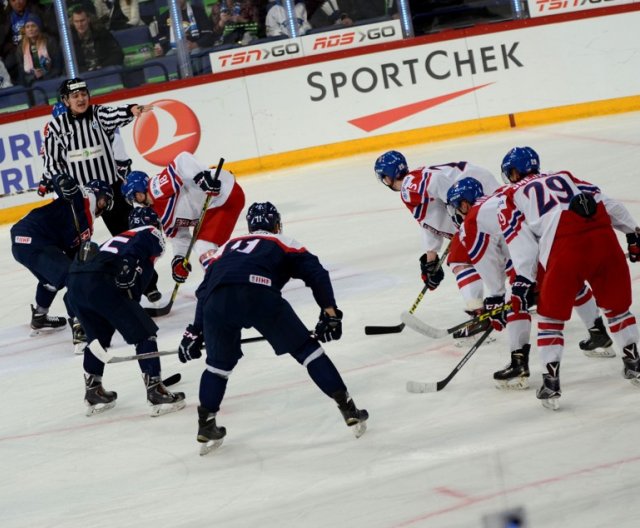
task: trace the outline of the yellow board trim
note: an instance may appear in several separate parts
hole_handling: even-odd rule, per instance
[[[511,128],[541,125],[576,119],[636,111],[640,111],[640,95],[621,98],[563,106],[503,115],[398,132],[372,137],[313,147],[228,163],[225,167],[232,171],[237,177],[311,163],[369,152],[385,152],[391,144],[396,148],[412,145],[435,142],[464,136],[494,132]],[[12,223],[20,219],[32,209],[43,204],[39,203],[31,203],[18,206],[0,209],[0,223]]]
[[[389,145],[399,147],[440,141],[462,136],[487,133],[518,127],[548,124],[557,122],[640,110],[640,96],[629,97],[557,107],[458,122],[387,134],[373,137],[314,147],[235,162],[228,164],[229,169],[239,176],[299,165],[369,152],[383,152],[389,149]]]
[[[31,202],[3,209],[0,209],[0,224],[9,223],[14,223],[16,222],[27,214],[32,210],[42,206],[46,205],[53,200],[49,199],[42,202]]]

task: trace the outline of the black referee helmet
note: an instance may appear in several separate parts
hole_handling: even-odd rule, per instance
[[[63,81],[59,88],[59,93],[61,100],[67,97],[71,94],[77,91],[85,90],[89,96],[89,90],[85,81],[79,78],[71,78]]]

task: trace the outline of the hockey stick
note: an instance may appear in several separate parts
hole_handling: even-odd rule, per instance
[[[365,326],[364,330],[366,335],[376,335],[396,333],[401,333],[405,326],[405,322],[401,322],[399,325],[387,326]],[[422,300],[428,288],[426,283],[414,302],[411,308],[408,312],[402,312],[404,313],[413,314]],[[435,271],[441,270],[442,265],[448,254],[450,249],[450,244],[449,244],[440,258],[439,265],[437,266]]]
[[[469,320],[449,328],[436,328],[419,319],[412,314],[404,311],[400,318],[407,326],[419,333],[428,337],[438,339],[477,324],[481,323],[492,316],[511,309],[511,304],[507,303],[504,305],[494,309],[490,312],[485,312]]]
[[[184,263],[185,267],[188,265],[190,256],[209,205],[212,195],[208,194],[204,203],[198,222],[195,227],[188,249],[184,258]],[[158,308],[150,307],[145,307],[146,313],[152,317],[158,317],[166,315],[171,311],[174,302],[176,298],[181,283],[176,282],[169,303],[163,307]],[[221,157],[214,175],[213,181],[217,181],[219,177],[225,159]]]
[[[163,380],[163,385],[168,386],[174,385],[181,381],[181,373],[177,373],[170,376]]]
[[[178,350],[150,352],[126,356],[116,356],[105,350],[100,344],[98,340],[93,340],[88,346],[92,354],[101,361],[106,364],[126,362],[131,361],[135,361],[154,358],[169,355],[174,355],[178,354]],[[257,336],[240,340],[242,344],[250,343],[265,340],[265,338],[261,336]],[[172,382],[177,384],[177,381]],[[178,374],[174,376],[180,376]],[[167,379],[175,377],[173,376]]]
[[[455,367],[447,377],[442,380],[435,382],[429,382],[407,381],[406,390],[411,393],[417,393],[436,392],[444,389],[447,385],[470,358],[474,354],[487,338],[494,328],[490,326],[481,336]]]

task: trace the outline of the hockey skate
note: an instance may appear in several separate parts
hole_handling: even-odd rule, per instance
[[[215,420],[216,414],[208,411],[207,409],[201,406],[198,406],[198,428],[197,441],[203,444],[200,449],[200,456],[203,456],[207,454],[221,446],[226,435],[226,427],[218,427]]]
[[[500,389],[509,390],[521,390],[529,388],[528,379],[530,375],[528,364],[530,345],[528,344],[522,348],[511,352],[511,362],[502,370],[494,372],[493,377],[496,382],[496,387]]]
[[[587,357],[608,358],[615,357],[615,352],[612,347],[612,341],[606,330],[602,317],[598,317],[594,322],[594,326],[588,329],[589,335],[587,339],[580,341],[579,346]]]
[[[150,416],[156,417],[183,409],[186,405],[185,396],[183,392],[172,393],[164,385],[160,376],[151,377],[143,373],[143,377],[147,390],[147,401],[152,408]]]
[[[348,393],[341,391],[332,395],[333,399],[335,400],[347,426],[354,428],[353,431],[356,438],[360,438],[366,431],[367,427],[366,421],[368,420],[369,416],[368,412],[363,409],[357,409],[352,399]]]
[[[30,325],[32,330],[30,335],[33,337],[38,335],[45,331],[49,331],[62,329],[66,324],[66,318],[64,317],[51,316],[46,313],[39,313],[36,308],[31,304],[32,317]]]
[[[87,344],[87,340],[85,332],[77,318],[69,318],[69,323],[71,327],[72,331],[72,336],[74,348],[74,354],[79,355],[84,353],[84,350]]]
[[[117,395],[116,391],[106,391],[102,384],[102,376],[85,374],[85,397],[84,401],[88,408],[86,412],[86,416],[90,416],[104,412],[114,407],[116,403]]]
[[[631,380],[631,383],[640,387],[640,358],[637,351],[637,345],[635,344],[628,345],[623,348],[624,355],[622,359],[624,364],[623,373],[624,378]]]
[[[559,410],[559,400],[561,393],[559,378],[559,362],[552,362],[547,364],[548,373],[543,374],[543,383],[536,393],[536,397],[541,400],[542,405],[546,408],[553,410]]]

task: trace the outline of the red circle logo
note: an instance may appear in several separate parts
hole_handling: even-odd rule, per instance
[[[158,166],[166,166],[180,153],[184,151],[194,154],[200,142],[201,130],[199,122],[194,112],[182,102],[164,99],[152,103],[154,111],[140,114],[134,123],[133,136],[136,148],[146,161]]]

